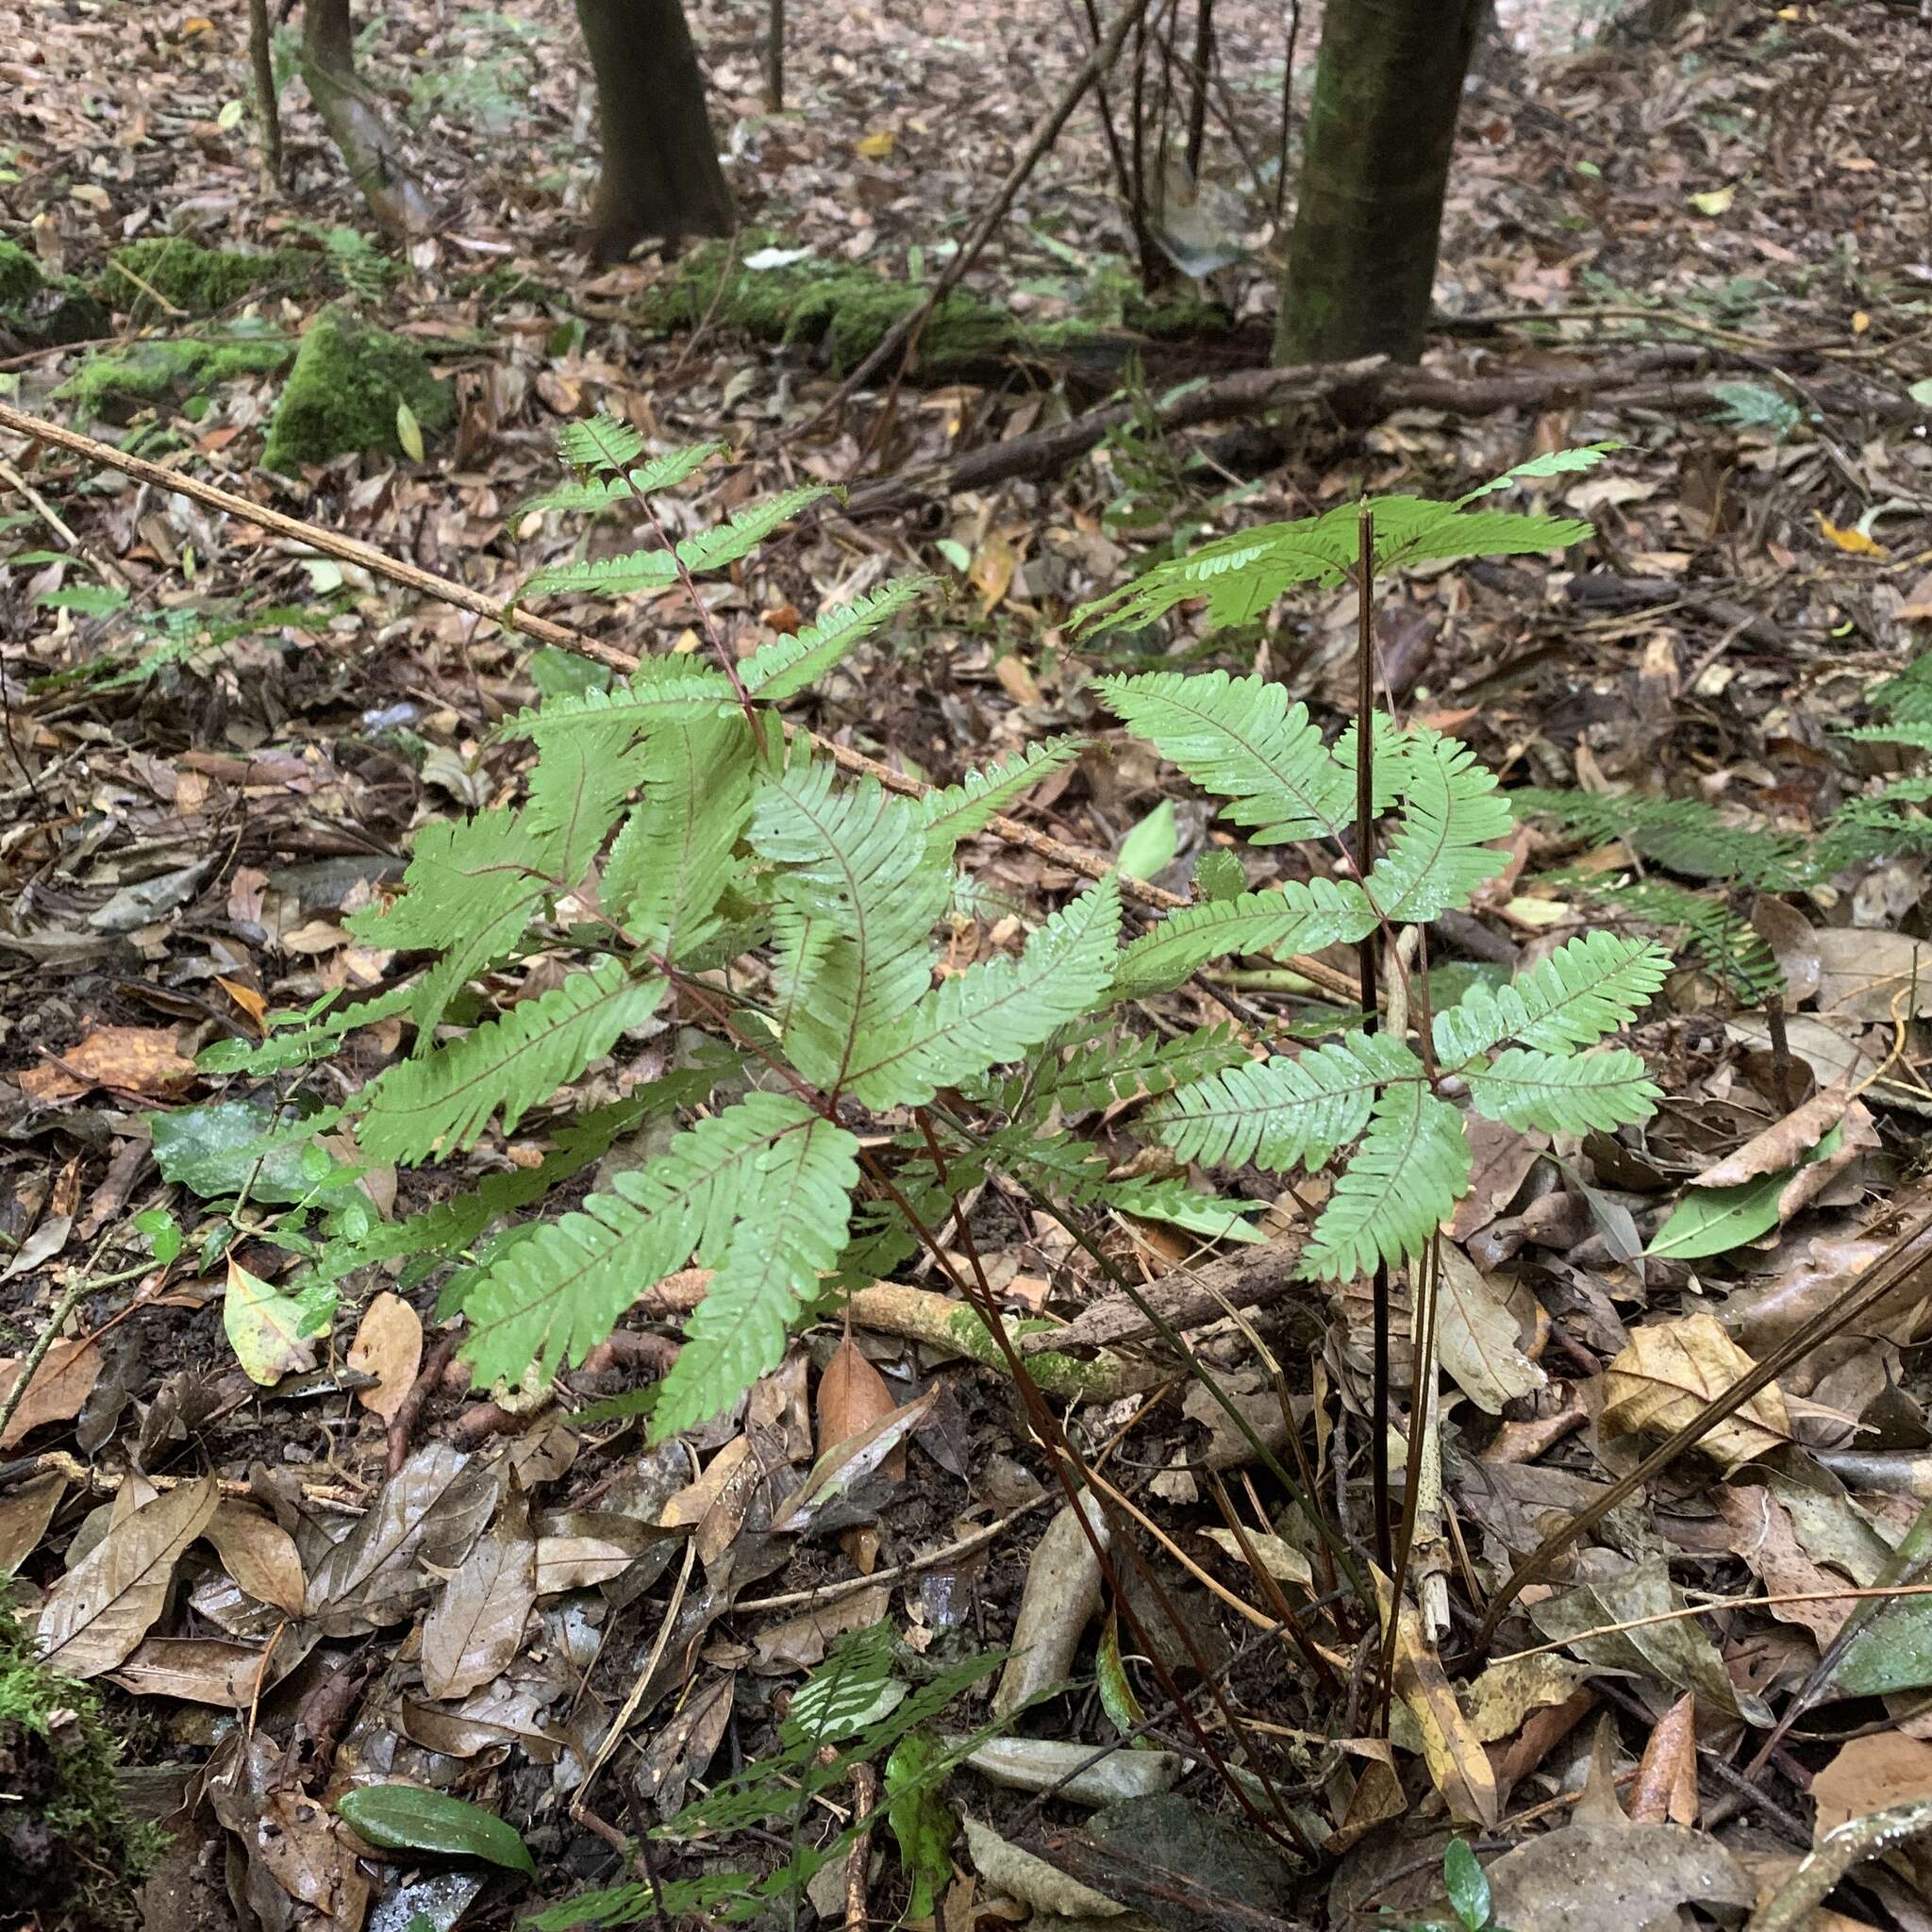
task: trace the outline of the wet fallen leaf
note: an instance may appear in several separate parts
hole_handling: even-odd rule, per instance
[[[30,1477],[27,1481],[0,1496],[0,1578],[9,1577],[38,1546],[66,1490],[67,1477],[56,1471]]]
[[[818,1458],[803,1484],[771,1521],[774,1531],[794,1532],[805,1527],[820,1510],[882,1469],[889,1458],[902,1453],[908,1438],[923,1424],[939,1398],[941,1384],[935,1383],[922,1395],[880,1417],[858,1434],[841,1441]]]
[[[302,1311],[298,1304],[241,1266],[231,1256],[228,1262],[224,1309],[224,1328],[240,1363],[252,1381],[270,1387],[291,1374],[310,1370],[315,1366],[313,1343],[301,1338]]]
[[[898,1407],[885,1380],[847,1333],[821,1373],[816,1402],[817,1441],[821,1457],[864,1431]],[[897,1478],[905,1474],[906,1452],[903,1444],[887,1459],[886,1473]]]
[[[496,1677],[516,1657],[538,1590],[536,1544],[530,1533],[527,1505],[518,1491],[508,1495],[495,1526],[479,1540],[447,1581],[423,1629],[422,1660],[424,1686],[430,1696],[443,1700],[462,1697]]]
[[[1815,1830],[1820,1837],[1851,1819],[1932,1795],[1932,1743],[1895,1732],[1883,1732],[1849,1740],[1814,1778],[1810,1792],[1817,1805]]]
[[[1819,1009],[1832,1017],[1884,1022],[1894,1017],[1932,1017],[1932,942],[1895,932],[1846,927],[1819,929],[1813,942],[1820,960]]]
[[[376,1386],[359,1391],[358,1401],[386,1423],[392,1420],[420,1371],[423,1353],[423,1326],[414,1309],[393,1292],[384,1291],[372,1298],[346,1355],[350,1368],[376,1377]]]
[[[1713,1838],[1673,1824],[1577,1824],[1560,1827],[1516,1848],[1488,1866],[1493,1924],[1515,1932],[1633,1932],[1633,1928],[1671,1924],[1683,1904],[1750,1906],[1756,1899],[1756,1887],[1743,1868]]]
[[[164,1607],[178,1558],[208,1524],[220,1502],[220,1487],[212,1476],[184,1483],[132,1509],[54,1585],[36,1630],[36,1651],[48,1665],[70,1676],[87,1679],[114,1669],[133,1652]]]
[[[302,1661],[313,1642],[301,1641],[294,1633],[284,1632],[271,1650],[263,1646],[215,1639],[147,1638],[109,1675],[109,1681],[134,1695],[168,1697],[222,1707],[247,1709]]]
[[[1667,1437],[1685,1425],[1710,1401],[1727,1391],[1756,1366],[1713,1315],[1702,1313],[1632,1330],[1629,1345],[1612,1360],[1606,1373],[1601,1426],[1607,1437],[1644,1433]],[[1774,1382],[1707,1431],[1698,1446],[1728,1471],[1776,1450],[1791,1439],[1782,1394]]]

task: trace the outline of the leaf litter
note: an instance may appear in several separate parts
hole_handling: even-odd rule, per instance
[[[901,1866],[861,1866],[871,1907],[1032,1914],[1042,1924],[1128,1908],[1048,1859],[1041,1819],[1081,1818],[1091,1786],[1062,1774],[1106,1747],[1200,1768],[999,1369],[897,1330],[813,1334],[688,1460],[655,1464],[638,1438],[651,1364],[609,1359],[570,1378],[565,1401],[470,1386],[440,1347],[435,1287],[375,1262],[347,1282],[341,1314],[283,1291],[294,1252],[258,1236],[265,1208],[303,1202],[378,1244],[432,1205],[410,1177],[275,1143],[294,1086],[205,1071],[202,1051],[258,1044],[268,1010],[385,992],[397,962],[348,924],[398,873],[427,811],[507,793],[516,758],[492,732],[548,673],[513,642],[176,495],[70,480],[9,448],[81,539],[57,541],[18,496],[1,529],[10,808],[0,1563],[37,1644],[126,1714],[164,1707],[189,1839],[223,1833],[237,1909],[352,1929],[411,1894],[411,1860],[628,1869],[587,1821],[675,1818],[727,1769],[776,1750],[772,1695],[889,1628],[903,1688],[975,1649],[1024,1653],[964,1692],[949,1723],[1021,1707],[1019,1733],[901,1802]],[[1834,386],[1879,370],[1922,381],[1923,275],[1903,255],[1854,271],[1838,238],[1890,234],[1877,169],[1919,72],[1907,8],[1693,17],[1622,63],[1551,51],[1522,28],[1525,67],[1474,82],[1446,228],[1438,361],[1514,334],[1588,352],[1626,326],[1830,344],[1792,423],[1758,375],[1727,398],[1728,421],[1641,401],[1636,433],[1583,406],[1461,420],[1428,408],[1316,440],[1253,482],[1240,516],[1492,473],[1531,451],[1620,432],[1619,474],[1543,485],[1601,532],[1581,567],[1419,575],[1395,593],[1387,637],[1432,640],[1393,695],[1524,780],[1710,804],[1731,826],[1805,834],[1894,769],[1837,761],[1829,735],[1927,642],[1924,440]],[[1345,1900],[1441,1888],[1444,1817],[1478,1842],[1495,1925],[1656,1924],[1686,1909],[1759,1910],[1822,1839],[1923,1802],[1916,1699],[1932,1684],[1922,1585],[1895,1557],[1923,1507],[1930,1291],[1909,1270],[1851,1329],[1781,1373],[1529,1589],[1488,1665],[1397,1617],[1387,1741],[1332,1550],[1144,1326],[1127,1346],[1153,1367],[1081,1415],[1118,1440],[1173,1613],[1239,1728],[1240,1771],[1277,1781],[1332,1851],[1264,1921],[1345,1923]],[[1444,1256],[1433,1356],[1394,1336],[1403,1393],[1426,1380],[1441,1439],[1447,1556],[1475,1613],[1554,1524],[1605,1491],[1817,1312],[1880,1253],[1916,1197],[1930,1008],[1922,859],[1856,863],[1813,891],[1733,892],[1632,1037],[1673,1077],[1640,1136],[1497,1136]],[[858,451],[850,428],[807,425],[830,385],[822,350],[760,346],[726,326],[652,341],[625,314],[674,265],[562,268],[567,198],[532,196],[530,155],[584,174],[569,60],[528,62],[494,16],[401,11],[420,73],[489,76],[412,105],[415,156],[460,218],[409,250],[385,298],[391,322],[449,346],[463,401],[456,451],[347,460],[303,487],[322,521],[461,575],[549,561],[556,527],[516,518],[552,426],[600,407],[744,458],[746,494],[790,468],[837,477]],[[858,660],[817,722],[949,779],[1043,729],[1101,728],[1061,620],[1143,543],[1231,515],[1172,454],[1120,439],[1084,470],[938,499],[926,520],[811,525],[724,592],[717,614],[748,652],[834,583],[850,592],[904,565],[953,573],[964,594],[900,649]],[[732,146],[770,197],[759,217],[823,260],[908,266],[979,202],[1038,77],[1014,47],[1083,44],[994,6],[949,16],[943,35],[891,8],[791,23],[797,109],[759,108],[752,61],[710,8],[693,8]],[[232,16],[167,23],[155,69],[106,63],[94,15],[17,19],[45,57],[15,72],[27,104],[5,193],[51,269],[89,272],[183,203],[255,242],[310,245],[291,208],[358,233],[363,216],[317,142],[299,205],[257,195]],[[1348,1485],[1371,1426],[1362,1302],[1224,1295],[1184,1325],[1271,1455],[1295,1426],[1323,1485]],[[986,275],[1018,317],[1064,319],[1121,246],[1097,117],[1056,150],[1052,202],[1008,225]],[[1553,937],[1595,921],[1593,881],[1679,870],[1637,834],[1527,832],[1461,970],[1533,965]],[[1212,841],[1161,773],[1105,759],[1035,795],[1083,841],[1167,874]],[[890,433],[918,471],[1089,399],[1078,372],[908,394]],[[1067,1319],[1120,1302],[1064,1228],[994,1189],[972,1213],[995,1287]],[[271,396],[258,377],[135,421],[218,479],[248,485]],[[1342,599],[1294,599],[1255,657],[1331,714],[1346,707]],[[1243,76],[1279,76],[1278,21],[1226,1],[1216,10],[1237,125],[1266,126]],[[1853,1871],[1833,1922],[1911,1924],[1910,1851]],[[1122,1216],[1109,1258],[1184,1290],[1203,1243]],[[1008,848],[991,868],[1016,911],[961,922],[961,963],[1065,880]],[[241,629],[174,647],[165,613],[204,577],[243,588]],[[1264,221],[1215,291],[1241,324],[1272,310],[1276,244]],[[1801,1726],[1741,1791],[1737,1776],[1855,1617],[1867,1612]],[[680,1050],[627,1040],[585,1082],[586,1106],[622,1101]],[[303,1107],[330,1106],[402,1048],[355,1035]],[[1148,1737],[1081,1695],[1108,1630]],[[548,1153],[556,1122],[487,1137],[477,1173],[508,1179]],[[1725,945],[1766,940],[1784,1010],[1739,998]],[[1588,1810],[1585,1714],[1610,1713],[1609,1804]],[[577,1786],[616,1712],[628,1739],[583,1814]],[[72,357],[28,358],[15,398],[43,409]],[[58,1302],[83,1289],[69,1328],[15,1388]],[[537,957],[502,969],[522,998],[561,971]],[[1169,1024],[1222,1016],[1195,988],[1170,996]],[[522,133],[479,153],[478,131],[512,99]],[[41,193],[89,155],[94,196]],[[291,331],[308,292],[276,294],[259,314]],[[447,1918],[505,1910],[467,1880]],[[1586,155],[1654,157],[1641,186]],[[106,1373],[116,1335],[133,1335],[126,1389]],[[1167,461],[1169,495],[1144,507],[1147,471]]]

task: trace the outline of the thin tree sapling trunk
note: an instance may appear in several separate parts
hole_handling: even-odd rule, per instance
[[[622,259],[638,242],[658,238],[674,248],[685,235],[727,235],[735,225],[735,207],[719,160],[707,108],[703,75],[680,0],[576,0],[576,10],[595,77],[601,124],[602,165],[589,225],[589,244],[603,260]]]
[[[435,214],[418,180],[404,163],[396,135],[356,76],[350,0],[304,0],[304,30],[301,69],[319,112],[378,225],[392,235],[407,236],[427,232]]]
[[[264,195],[277,194],[282,185],[282,150],[277,91],[275,78],[272,38],[267,0],[249,0],[249,27],[252,74],[261,137],[259,170]]]
[[[1419,359],[1428,310],[1458,106],[1481,12],[1481,0],[1330,0],[1325,10],[1275,350],[1282,364],[1342,360],[1378,353],[1407,363]]]

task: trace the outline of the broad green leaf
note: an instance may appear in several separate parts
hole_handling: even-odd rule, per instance
[[[314,1366],[313,1351],[304,1338],[304,1311],[300,1305],[242,1267],[230,1257],[223,1309],[225,1332],[243,1371],[258,1385],[273,1386],[289,1374],[307,1370]]]
[[[1724,1254],[1755,1240],[1780,1224],[1779,1202],[1787,1185],[1798,1169],[1836,1152],[1842,1141],[1842,1126],[1834,1126],[1797,1166],[1757,1177],[1732,1187],[1706,1189],[1690,1188],[1644,1251],[1647,1256],[1690,1259]]]
[[[1173,801],[1164,799],[1128,831],[1120,848],[1117,862],[1122,875],[1144,881],[1154,879],[1174,861],[1178,848],[1178,825]]]
[[[939,1896],[953,1877],[949,1853],[958,1823],[943,1795],[945,1752],[937,1739],[924,1727],[902,1738],[887,1758],[884,1778],[888,1815],[903,1865],[912,1882],[905,1916],[915,1919],[933,1917]]]
[[[337,1800],[336,1810],[368,1842],[382,1849],[429,1853],[479,1860],[535,1876],[536,1864],[519,1834],[508,1824],[478,1806],[444,1793],[408,1784],[371,1784],[353,1787]]]

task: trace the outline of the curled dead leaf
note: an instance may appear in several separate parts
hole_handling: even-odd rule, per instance
[[[1681,1428],[1710,1402],[1727,1391],[1756,1366],[1713,1315],[1704,1313],[1632,1330],[1629,1345],[1613,1359],[1606,1373],[1606,1398],[1600,1424],[1607,1436],[1646,1433],[1667,1437]],[[1707,1432],[1699,1446],[1728,1471],[1771,1453],[1791,1439],[1782,1392],[1773,1384]]]

